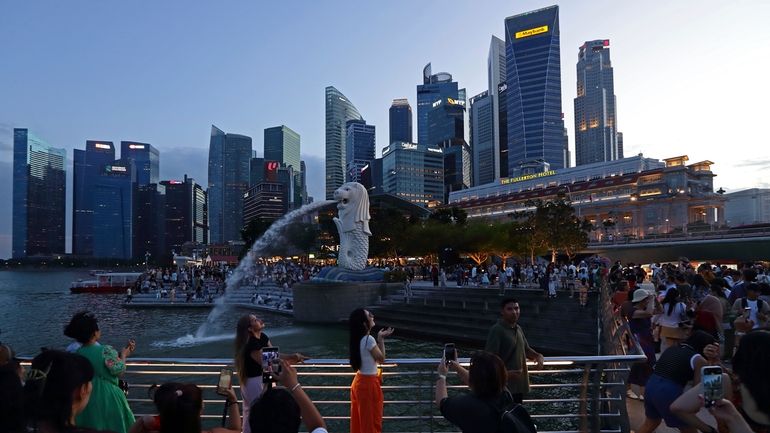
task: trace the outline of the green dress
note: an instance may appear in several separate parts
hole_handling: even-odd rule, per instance
[[[105,345],[91,345],[82,347],[76,352],[89,360],[94,369],[93,388],[89,402],[84,411],[76,416],[76,426],[89,428],[97,430],[108,430],[118,433],[125,433],[136,420],[129,406],[125,395],[118,385],[118,377],[125,369],[125,362],[119,358],[117,351],[113,347]]]

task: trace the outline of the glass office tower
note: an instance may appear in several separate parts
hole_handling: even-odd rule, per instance
[[[401,99],[394,99],[389,110],[389,143],[392,143],[396,141],[408,142],[412,142],[412,109],[406,97]]]
[[[93,194],[93,256],[100,258],[131,259],[133,251],[133,204],[135,196],[136,169],[131,159],[124,160],[120,159],[101,167],[101,171],[96,178],[96,183],[88,186],[88,193]]]
[[[502,126],[507,121],[507,117],[501,117],[502,112],[507,113],[507,109],[501,110],[503,103],[500,99],[498,91],[500,85],[506,83],[506,57],[505,42],[497,37],[492,35],[488,57],[488,92],[492,100],[493,122],[493,144],[495,155],[495,179],[507,176],[507,136],[501,136]]]
[[[435,206],[444,203],[444,159],[443,150],[437,147],[420,145],[414,143],[396,142],[387,146],[383,149],[382,164],[382,184],[384,191],[416,204],[424,207]]]
[[[371,162],[375,158],[376,148],[375,134],[376,130],[375,125],[369,125],[363,120],[351,120],[346,123],[346,181],[351,182],[361,182],[361,170]]]
[[[326,199],[332,199],[334,191],[342,185],[345,181],[346,148],[345,144],[347,120],[363,120],[362,116],[348,98],[333,86],[328,86],[325,90],[325,183]]]
[[[561,92],[559,18],[558,5],[510,17],[505,19],[506,43],[506,63],[508,146],[509,171],[515,176],[520,172],[522,164],[530,165],[535,162],[550,164],[550,169],[559,169],[564,167],[563,142],[563,124]]]
[[[579,49],[577,68],[577,96],[574,100],[575,116],[575,141],[576,165],[610,161],[622,158],[617,138],[616,98],[614,92],[613,70],[610,59],[610,41],[605,39],[585,42]]]
[[[168,255],[172,250],[179,254],[182,250],[182,246],[188,242],[199,244],[208,244],[208,210],[207,195],[202,186],[196,183],[194,179],[190,178],[185,175],[183,180],[174,180],[162,181],[161,185],[165,188],[165,196],[164,211],[165,219],[164,224],[166,251]]]
[[[264,158],[267,160],[278,161],[286,166],[292,166],[296,172],[300,170],[300,135],[286,126],[283,125],[275,127],[267,128],[264,131]]]
[[[472,160],[473,186],[494,182],[499,169],[496,170],[496,163],[498,155],[494,142],[495,135],[493,108],[493,101],[488,92],[484,91],[470,99],[470,147],[473,155]]]
[[[121,141],[121,159],[129,159],[133,161],[137,171],[136,179],[136,183],[140,186],[151,184],[159,184],[159,151],[150,144],[130,141]]]
[[[211,243],[224,243],[230,241],[240,241],[243,216],[243,196],[248,190],[250,179],[250,162],[252,151],[252,138],[243,135],[227,133],[212,125],[210,142],[208,174],[209,227]]]
[[[429,62],[423,70],[423,84],[417,86],[417,111],[418,133],[418,143],[422,145],[431,145],[435,144],[430,137],[429,114],[435,102],[439,100],[445,100],[450,97],[453,100],[460,100],[465,101],[464,90],[461,98],[458,82],[453,82],[451,74],[444,72],[432,74],[432,68]]]
[[[72,243],[72,254],[82,256],[94,256],[94,238],[93,229],[94,207],[95,207],[93,189],[97,183],[105,166],[112,164],[115,160],[115,149],[113,143],[109,141],[87,140],[85,150],[75,149],[73,153],[73,188]]]
[[[66,181],[64,163],[66,156],[65,149],[55,148],[36,137],[24,128],[14,128],[12,206],[12,258],[19,258],[38,255],[65,254],[65,213]]]

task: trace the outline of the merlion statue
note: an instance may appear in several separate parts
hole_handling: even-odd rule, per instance
[[[358,271],[365,269],[367,264],[370,231],[369,224],[370,219],[368,194],[366,189],[362,184],[355,182],[349,182],[344,184],[334,192],[333,197],[337,202],[338,216],[334,220],[340,236],[340,247],[338,255],[338,267]]]

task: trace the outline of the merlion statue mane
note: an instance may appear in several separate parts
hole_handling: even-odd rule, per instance
[[[333,218],[340,236],[340,247],[338,255],[338,267],[357,271],[365,269],[367,264],[370,231],[369,224],[370,219],[368,194],[364,186],[356,182],[349,182],[344,184],[334,192],[333,197],[337,201],[338,217]]]

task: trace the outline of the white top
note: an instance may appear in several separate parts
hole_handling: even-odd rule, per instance
[[[758,300],[754,300],[746,299],[748,308],[751,308],[749,318],[754,324],[752,329],[758,329],[760,325],[758,315],[760,305],[758,304]]]
[[[663,313],[659,315],[658,323],[659,325],[674,328],[678,327],[678,324],[682,319],[686,312],[686,308],[683,302],[678,302],[672,310],[671,314],[668,314],[669,310],[669,304],[663,304]]]
[[[325,428],[319,427],[315,429],[310,433],[328,433],[328,432]]]
[[[361,367],[359,372],[364,375],[377,375],[377,364],[370,351],[376,346],[376,340],[370,335],[366,335],[361,339],[360,344]]]

